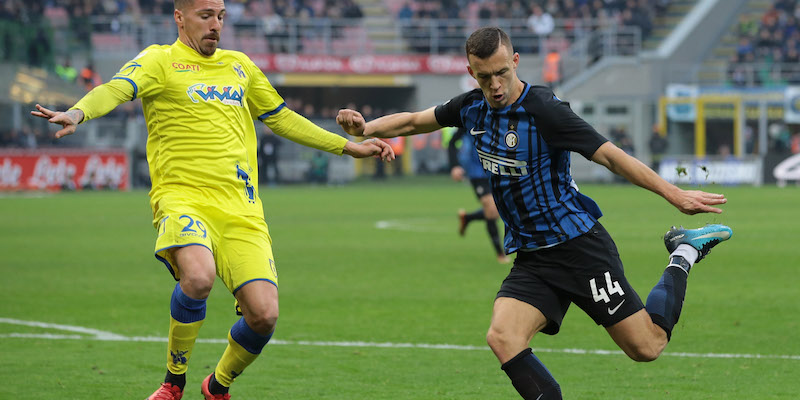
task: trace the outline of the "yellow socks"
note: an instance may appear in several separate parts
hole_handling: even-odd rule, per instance
[[[246,367],[256,359],[272,336],[272,333],[265,336],[259,334],[253,331],[247,324],[242,317],[233,325],[228,336],[229,343],[215,370],[215,379],[223,386],[229,387],[237,376],[241,374]]]
[[[170,326],[168,338],[168,347],[167,368],[173,375],[186,374],[188,361],[206,314],[206,299],[193,299],[185,295],[177,283],[171,298],[171,311]]]

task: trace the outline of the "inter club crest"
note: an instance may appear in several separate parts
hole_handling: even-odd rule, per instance
[[[515,148],[518,144],[519,139],[516,131],[511,130],[506,133],[505,138],[505,144],[506,144],[508,148]]]

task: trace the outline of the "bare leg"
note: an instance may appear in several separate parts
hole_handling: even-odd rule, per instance
[[[560,387],[548,370],[532,352],[528,345],[533,336],[547,325],[547,319],[537,308],[516,299],[501,297],[495,301],[491,325],[487,337],[487,341],[500,362],[503,369],[511,380],[512,384],[521,396],[527,400],[561,400],[561,395]]]

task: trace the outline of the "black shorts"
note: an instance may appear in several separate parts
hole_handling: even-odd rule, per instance
[[[598,325],[611,326],[644,308],[642,301],[627,281],[616,245],[604,227],[598,222],[590,231],[585,234],[555,246],[530,252],[519,251],[509,275],[502,284],[497,297],[509,297],[528,303],[541,311],[548,320],[548,324],[541,332],[552,335],[557,334],[570,304],[574,303],[588,314]]]
[[[475,179],[470,179],[470,182],[477,197],[480,200],[483,196],[491,194],[491,187],[490,182],[488,178],[479,178]]]

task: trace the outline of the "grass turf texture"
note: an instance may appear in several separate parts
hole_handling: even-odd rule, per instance
[[[484,342],[494,296],[509,267],[497,265],[482,222],[471,225],[464,239],[457,236],[456,208],[476,209],[479,205],[467,185],[453,183],[441,176],[375,183],[359,182],[343,187],[294,187],[261,188],[280,277],[281,313],[275,340],[310,341],[451,344],[481,348],[476,350],[315,346],[272,343],[231,389],[235,399],[512,399],[518,397]],[[627,185],[583,185],[582,190],[598,202],[606,215],[601,220],[616,240],[630,281],[643,299],[658,279],[668,258],[660,238],[670,225],[729,224],[735,232],[732,240],[719,246],[693,270],[681,319],[665,355],[654,363],[637,364],[620,355],[537,352],[562,386],[565,398],[680,399],[796,398],[798,392],[800,291],[797,287],[797,228],[798,188],[707,187],[703,189],[725,193],[730,201],[722,215],[684,216],[652,193]],[[0,270],[4,279],[0,295],[0,317],[86,327],[129,336],[166,336],[172,279],[164,267],[151,256],[155,234],[145,191],[124,192],[65,193],[34,198],[17,194],[0,198]],[[5,380],[2,398],[142,399],[157,387],[166,369],[164,342],[128,342],[7,337],[11,333],[70,333],[0,323],[0,374]],[[536,336],[533,349],[618,350],[609,337],[576,307],[572,307],[559,336]],[[211,296],[201,339],[223,339],[234,320],[233,300],[219,281]],[[199,382],[212,370],[225,345],[220,343],[198,343],[190,365],[186,399],[199,398]],[[796,356],[788,359],[722,358],[686,358],[668,353],[722,353]]]

